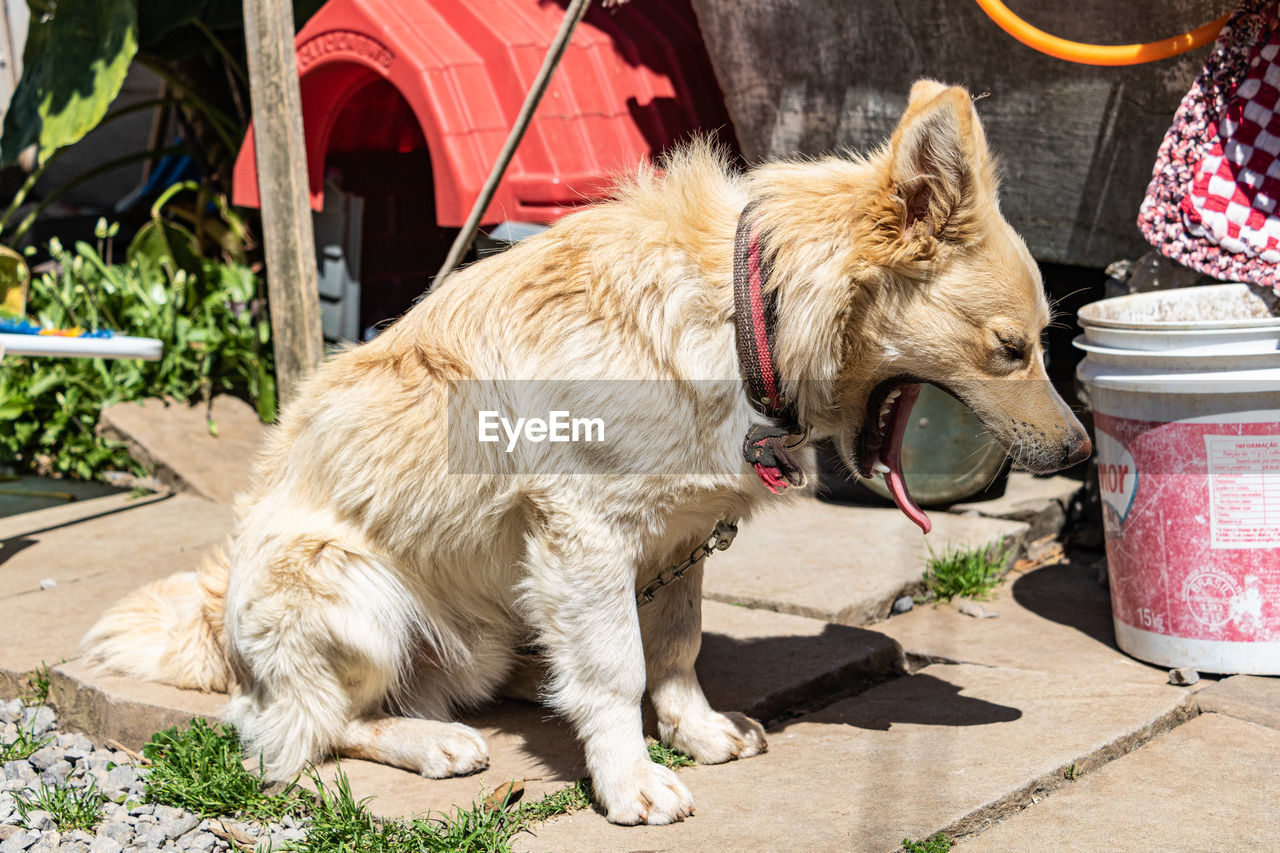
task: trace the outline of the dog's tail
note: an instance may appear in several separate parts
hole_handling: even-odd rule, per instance
[[[83,638],[80,644],[88,662],[104,670],[149,681],[160,681],[180,687],[223,692],[230,687],[231,671],[223,642],[223,617],[229,570],[226,553],[218,549],[197,572],[180,572],[137,589],[105,613]]]

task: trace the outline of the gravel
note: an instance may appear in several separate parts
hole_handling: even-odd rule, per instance
[[[123,853],[129,851],[172,853],[220,853],[232,848],[229,842],[209,830],[214,822],[182,809],[145,802],[145,773],[131,762],[127,753],[94,744],[82,733],[58,732],[55,712],[48,706],[25,706],[21,700],[0,701],[0,743],[14,740],[20,727],[33,729],[37,737],[52,739],[26,759],[10,761],[0,765],[0,853]],[[102,807],[100,822],[93,831],[59,830],[52,815],[35,808],[23,819],[16,805],[17,796],[31,797],[41,784],[83,789],[92,779],[108,800]],[[259,849],[266,849],[266,841],[277,851],[286,843],[304,838],[303,823],[288,817],[282,823],[250,824],[218,819],[259,840]]]

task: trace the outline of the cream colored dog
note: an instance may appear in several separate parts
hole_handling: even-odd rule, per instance
[[[575,726],[598,797],[611,822],[664,824],[692,814],[692,797],[675,774],[649,760],[641,724],[641,696],[648,688],[663,742],[707,765],[752,755],[767,748],[758,722],[709,707],[693,671],[700,640],[701,565],[637,609],[636,589],[705,539],[717,520],[775,500],[741,457],[744,432],[763,419],[747,400],[735,347],[732,257],[738,216],[752,199],[775,256],[770,285],[778,298],[774,363],[804,427],[835,439],[850,468],[864,477],[889,466],[895,426],[905,422],[902,390],[930,381],[960,397],[1022,464],[1041,472],[1087,457],[1089,439],[1045,378],[1039,338],[1050,317],[1034,261],[998,210],[994,165],[967,92],[922,80],[889,144],[869,157],[774,163],[734,176],[707,146],[695,145],[623,185],[613,200],[567,217],[549,230],[454,276],[374,341],[340,354],[309,378],[270,436],[226,559],[141,589],[107,613],[84,640],[89,657],[118,672],[194,688],[232,691],[226,715],[275,779],[335,752],[396,765],[437,778],[486,768],[488,747],[476,731],[450,719],[454,709],[490,699],[508,675],[516,646],[532,640],[550,662],[544,699]],[[507,454],[502,443],[482,446],[458,468],[446,413],[459,389],[509,380],[555,380],[576,393],[572,410],[630,426],[601,444],[570,444],[561,457]],[[582,474],[603,460],[649,460],[644,473]],[[648,380],[634,396],[599,390],[613,380]],[[919,512],[900,489],[902,508]]]

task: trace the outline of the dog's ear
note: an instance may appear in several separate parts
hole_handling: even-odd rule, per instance
[[[915,82],[910,90],[908,102],[909,106],[918,105],[931,100],[936,96],[947,89],[947,85],[935,80],[924,78]]]
[[[920,80],[912,87],[908,107],[892,137],[890,145],[890,190],[905,202],[905,212],[902,224],[903,236],[909,240],[918,237],[946,238],[967,206],[973,203],[977,184],[975,170],[986,156],[985,143],[969,94],[963,88],[946,86],[933,80]]]

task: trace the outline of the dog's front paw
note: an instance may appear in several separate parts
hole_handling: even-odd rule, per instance
[[[663,741],[673,748],[688,755],[701,764],[716,764],[760,754],[768,750],[763,728],[759,722],[740,713],[733,712],[725,714],[714,712],[703,716],[682,719],[676,727],[660,726]]]
[[[429,739],[420,746],[421,763],[420,772],[424,777],[438,779],[467,775],[489,767],[489,753],[487,745],[483,738],[474,728],[458,723],[443,723],[433,730]]]
[[[593,785],[597,799],[605,810],[609,821],[617,824],[630,825],[640,824],[661,825],[683,820],[694,813],[692,796],[686,787],[671,770],[646,759],[634,764],[612,778],[593,778]]]

